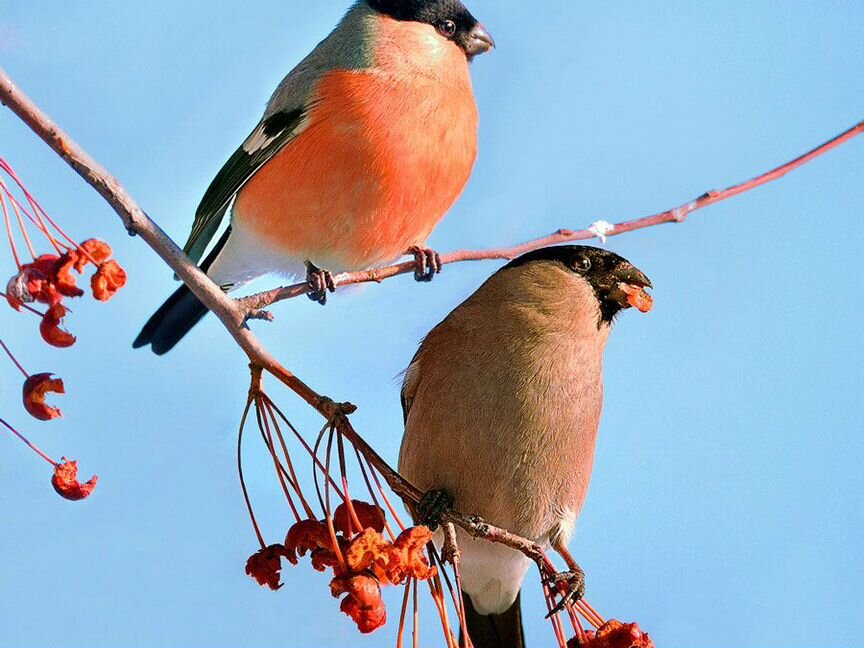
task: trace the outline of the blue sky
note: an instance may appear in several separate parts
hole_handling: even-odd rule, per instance
[[[695,215],[684,225],[669,225],[611,240],[609,246],[643,268],[656,284],[654,313],[622,317],[606,354],[606,403],[593,484],[571,548],[588,573],[589,600],[607,615],[639,621],[662,646],[859,646],[864,562],[861,386],[864,382],[860,253],[864,199],[864,139],[853,142],[782,181]],[[25,177],[46,208],[81,239],[97,234],[110,240],[130,275],[130,286],[110,305],[81,304],[70,323],[80,342],[69,352],[40,346],[29,319],[3,313],[3,334],[32,372],[53,370],[67,381],[62,424],[28,422],[19,407],[19,378],[12,367],[0,369],[0,410],[49,451],[78,457],[84,473],[100,473],[99,491],[87,502],[71,505],[52,494],[43,465],[12,439],[0,439],[0,622],[0,646],[393,646],[393,626],[362,640],[327,593],[326,580],[303,567],[286,572],[287,587],[274,596],[243,575],[244,558],[255,548],[234,472],[234,442],[247,384],[244,358],[211,317],[172,355],[159,359],[129,347],[141,324],[173,286],[170,274],[140,242],[127,237],[109,209],[8,113],[0,113],[0,151]],[[482,118],[480,159],[468,191],[430,240],[440,250],[514,243],[558,229],[649,214],[762,172],[820,143],[864,118],[863,5],[855,1],[603,2],[476,0],[470,5],[500,44],[473,71]],[[205,185],[255,123],[274,84],[333,26],[348,3],[252,0],[227,6],[202,1],[130,3],[7,0],[0,21],[0,63],[37,101],[114,173],[172,236],[183,240]],[[325,310],[301,299],[277,307],[278,322],[254,326],[274,352],[318,390],[361,405],[355,424],[386,457],[395,459],[401,432],[397,379],[423,335],[499,266],[492,262],[449,267],[430,287],[402,278],[334,299]],[[247,470],[269,536],[278,539],[288,520],[265,456],[251,452]],[[533,579],[524,606],[531,646],[553,645]],[[287,394],[277,400],[311,434],[317,420]]]

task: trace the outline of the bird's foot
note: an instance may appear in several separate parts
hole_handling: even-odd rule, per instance
[[[561,599],[546,616],[547,619],[565,609],[570,605],[577,602],[583,598],[585,594],[585,578],[583,570],[577,566],[576,569],[564,572],[560,572],[548,575],[544,577],[544,583],[550,586],[553,590],[557,590],[561,595]]]
[[[306,280],[311,290],[307,294],[309,299],[322,305],[326,305],[327,301],[327,292],[335,292],[336,288],[331,271],[323,270],[314,265],[312,262],[307,260],[305,263],[307,271]]]
[[[455,501],[452,495],[444,489],[427,491],[415,507],[415,512],[418,522],[426,526],[434,532],[440,526],[442,516],[453,507]]]
[[[414,274],[416,282],[431,282],[435,275],[441,273],[442,265],[440,255],[432,249],[415,246],[407,250],[407,254],[414,256],[416,266]]]

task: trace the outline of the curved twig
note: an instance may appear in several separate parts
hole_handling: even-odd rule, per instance
[[[293,374],[274,358],[244,324],[249,317],[267,318],[262,309],[275,302],[304,294],[309,288],[304,284],[282,288],[238,301],[230,298],[202,272],[141,208],[118,181],[58,126],[21,91],[0,67],[0,100],[102,196],[118,215],[129,233],[140,236],[155,253],[179,276],[195,295],[215,314],[248,357],[251,363],[273,375],[339,429],[341,433],[363,453],[397,495],[409,502],[418,502],[422,493],[384,461],[353,428],[348,417],[356,408],[348,403],[338,403],[318,393]],[[776,179],[864,132],[863,121],[838,137],[789,163],[751,180],[719,192],[710,192],[691,202],[663,213],[619,224],[603,233],[610,236],[669,222],[681,222],[691,213]],[[521,552],[542,566],[545,558],[541,547],[534,542],[488,524],[481,519],[458,512],[444,514],[443,520],[459,526],[472,536],[505,545]],[[588,229],[578,231],[562,230],[550,236],[509,248],[474,251],[459,251],[441,256],[444,263],[490,259],[508,259],[543,246],[598,237],[598,232]],[[387,278],[414,271],[414,261],[384,268],[334,276],[337,285],[382,281]]]
[[[192,291],[220,320],[250,360],[254,372],[262,369],[273,375],[336,426],[340,431],[370,462],[385,480],[390,488],[405,501],[417,503],[423,493],[401,476],[355,431],[347,417],[357,409],[349,403],[339,403],[319,394],[289,371],[271,355],[245,325],[247,311],[234,300],[226,296],[145,213],[118,181],[58,126],[16,86],[9,76],[0,67],[0,102],[7,106],[104,198],[120,217],[128,232],[141,237],[147,244],[186,284]],[[486,524],[481,519],[454,512],[445,517],[474,536],[505,544],[535,559],[537,545],[532,542]]]
[[[662,224],[684,222],[691,213],[718,203],[779,179],[829,151],[864,133],[864,120],[841,134],[807,153],[765,173],[721,191],[708,191],[692,201],[660,213],[611,225],[602,231],[593,226],[582,230],[572,230],[562,229],[552,234],[511,247],[480,250],[463,250],[441,255],[441,265],[470,261],[491,260],[510,260],[523,254],[542,247],[564,243],[610,237]],[[339,287],[355,284],[374,282],[379,283],[389,278],[416,271],[416,263],[411,261],[381,268],[358,272],[338,274],[333,277],[335,285]],[[307,284],[302,283],[269,290],[238,300],[247,313],[258,312],[277,302],[294,298],[307,293],[310,289]]]

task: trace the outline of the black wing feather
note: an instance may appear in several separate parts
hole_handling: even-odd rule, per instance
[[[197,210],[192,230],[183,251],[196,263],[200,259],[219,227],[234,197],[246,182],[293,138],[298,126],[304,117],[304,109],[298,109],[277,112],[261,122],[253,132],[262,130],[265,137],[274,138],[264,146],[249,154],[242,145],[228,160],[209,186]]]

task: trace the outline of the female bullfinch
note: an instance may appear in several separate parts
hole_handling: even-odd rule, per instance
[[[632,306],[646,313],[652,307],[649,278],[623,258],[606,250],[582,246],[560,246],[530,252],[502,268],[428,334],[406,372],[402,390],[405,430],[399,458],[399,472],[427,494],[413,513],[418,522],[434,524],[443,503],[559,552],[571,570],[555,578],[569,584],[570,597],[582,596],[584,576],[566,548],[588,491],[603,400],[602,359],[615,317]],[[476,648],[523,648],[519,595],[523,580],[532,562],[514,549],[473,538],[458,530],[461,584],[465,593],[467,630]]]

